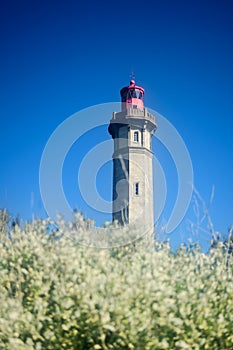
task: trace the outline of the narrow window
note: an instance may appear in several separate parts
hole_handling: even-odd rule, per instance
[[[137,195],[138,197],[139,193],[139,183],[137,183],[139,182],[135,183],[135,195]]]
[[[138,131],[135,131],[134,134],[134,142],[138,142],[139,140],[139,135]]]

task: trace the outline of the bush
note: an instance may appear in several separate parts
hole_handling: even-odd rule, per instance
[[[233,349],[233,277],[231,264],[226,259],[222,249],[217,247],[208,254],[203,254],[197,249],[188,250],[183,246],[174,254],[168,246],[154,242],[154,249],[150,249],[141,242],[119,248],[107,249],[96,249],[79,245],[76,241],[70,239],[69,224],[62,234],[55,231],[48,233],[48,221],[37,220],[20,228],[17,224],[8,235],[4,227],[0,239],[1,258],[0,263],[0,348],[9,350],[44,349],[48,350],[73,349],[136,349],[140,350],[159,349]]]

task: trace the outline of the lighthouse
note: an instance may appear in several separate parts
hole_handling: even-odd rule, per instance
[[[134,80],[131,80],[129,85],[120,90],[121,100],[121,112],[114,112],[108,128],[108,130],[112,137],[114,142],[113,165],[113,197],[112,218],[113,222],[116,221],[121,225],[131,224],[141,228],[146,232],[153,232],[154,228],[153,178],[153,169],[152,162],[153,158],[152,145],[152,137],[157,127],[155,116],[150,113],[144,106],[144,89],[136,85]]]

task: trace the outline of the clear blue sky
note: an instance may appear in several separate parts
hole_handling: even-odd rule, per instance
[[[41,155],[49,136],[62,121],[77,111],[95,104],[119,101],[119,89],[128,84],[130,74],[133,68],[137,82],[146,89],[145,104],[169,119],[183,138],[190,153],[194,168],[195,186],[208,204],[212,186],[215,185],[215,196],[209,211],[216,230],[226,233],[228,228],[233,222],[233,193],[232,189],[233,167],[232,155],[233,149],[233,101],[233,5],[231,0],[213,1],[200,0],[180,1],[167,0],[153,1],[86,1],[62,0],[51,1],[28,0],[16,1],[1,1],[0,16],[1,47],[0,102],[1,133],[0,144],[1,149],[0,196],[0,207],[7,207],[11,214],[19,214],[26,219],[45,215],[39,189],[39,167]],[[74,191],[76,173],[68,173],[68,169],[73,169],[71,161],[75,159],[75,146],[73,152],[64,167],[64,181],[68,195]],[[92,215],[78,197],[70,201],[88,215]],[[111,182],[109,175],[108,188],[110,193]],[[99,222],[103,219],[97,216],[95,221]]]

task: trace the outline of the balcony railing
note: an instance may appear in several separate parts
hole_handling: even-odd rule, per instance
[[[142,118],[148,120],[149,120],[154,123],[155,123],[155,116],[148,112],[147,108],[140,109],[138,108],[128,108],[120,112],[115,112],[114,111],[112,120],[121,120],[132,117],[135,118],[141,119]]]

